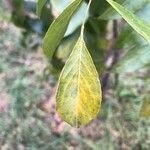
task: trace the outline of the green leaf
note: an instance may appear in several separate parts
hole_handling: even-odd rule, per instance
[[[55,50],[59,44],[63,37],[66,31],[70,20],[74,13],[78,8],[82,2],[82,0],[76,0],[70,4],[53,22],[49,28],[44,38],[43,47],[44,52],[46,56],[50,58],[52,57]]]
[[[134,30],[135,30],[140,34],[150,43],[150,24],[149,24],[146,22],[145,22],[126,9],[119,4],[111,0],[107,0],[108,4],[109,2],[110,4],[123,18],[131,25]]]
[[[133,1],[129,0],[116,0],[116,2],[120,4],[124,7],[129,10],[133,13],[139,16],[143,19],[147,21],[150,20],[149,18],[150,18],[149,10],[150,8],[150,1],[148,0],[131,0]],[[109,7],[106,9],[105,8],[105,12],[98,18],[106,20],[118,19],[122,17],[116,12],[118,11],[114,10],[111,6]]]
[[[145,99],[142,105],[140,112],[140,116],[143,117],[149,117],[150,115],[150,99],[148,98],[146,99]]]
[[[120,60],[114,69],[116,73],[117,72],[119,73],[122,72],[132,72],[137,70],[149,64],[150,64],[150,45],[145,45],[143,46],[139,46],[135,47],[131,50],[129,50],[125,56]]]
[[[132,27],[127,24],[123,26],[120,30],[121,31],[119,36],[117,38],[114,46],[115,50],[124,49],[130,49],[130,51],[131,51],[134,45],[139,46],[146,45],[147,43],[147,41],[134,30],[133,31]]]
[[[72,34],[68,37],[63,39],[61,43],[58,47],[55,53],[55,54],[57,58],[62,60],[63,63],[64,61],[64,64],[70,55],[72,51],[72,50],[74,47],[78,39],[79,35],[80,32],[78,32],[73,34]]]
[[[70,21],[66,32],[64,36],[65,37],[71,34],[82,24],[84,16],[85,16],[84,13],[87,7],[87,3],[83,1],[82,4],[75,14],[73,16]],[[63,12],[64,8],[68,6],[71,3],[69,2],[74,0],[51,0],[50,2],[52,7],[52,11],[55,12],[59,12],[59,13]],[[86,17],[88,18],[88,14]]]
[[[99,110],[102,97],[101,94],[101,90],[98,73],[97,72],[91,57],[86,47],[84,40],[80,37],[77,42],[73,50],[62,71],[59,80],[57,92],[56,97],[56,108],[58,113],[62,119],[71,125],[75,127],[79,127],[86,124],[94,118],[97,114]]]
[[[91,4],[90,8],[90,12],[91,16],[97,17],[103,13],[107,8],[108,6],[109,8],[109,4],[105,1],[107,0],[93,0],[93,2]]]
[[[40,18],[42,10],[47,1],[48,0],[37,0],[36,7],[36,13]]]

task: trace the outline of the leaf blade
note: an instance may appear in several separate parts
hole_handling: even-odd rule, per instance
[[[36,13],[40,18],[42,10],[47,1],[48,0],[37,0],[36,7]]]
[[[147,12],[148,8],[149,10],[150,5],[150,1],[148,0],[141,0],[143,1],[139,0],[116,0],[115,2],[119,3],[121,5],[133,13],[139,16],[139,14],[141,18],[142,16],[142,19],[149,22],[150,18],[149,20],[150,15]],[[105,10],[99,17],[101,19],[107,20],[120,19],[121,17],[114,8],[110,6],[111,7],[109,7],[106,9]]]
[[[147,23],[142,20],[129,11],[119,4],[111,0],[107,0],[108,3],[122,16],[131,26],[131,27],[135,30],[141,35],[150,43],[150,24]]]
[[[74,13],[78,8],[82,2],[82,0],[75,0],[56,18],[50,26],[44,38],[43,43],[43,48],[44,52],[47,57],[51,58],[60,41],[61,41],[66,31],[70,20]]]
[[[94,118],[97,114],[99,110],[101,99],[101,93],[100,84],[98,76],[98,74],[94,65],[91,57],[88,51],[82,38],[80,37],[77,42],[71,54],[64,67],[60,76],[56,97],[56,108],[58,113],[62,119],[71,125],[77,127],[79,127],[86,124]]]
[[[132,72],[137,70],[149,64],[150,64],[150,57],[149,59],[150,51],[150,45],[144,45],[140,46],[137,46],[133,48],[134,49],[128,51],[126,55],[120,60],[116,66],[115,65],[114,71],[118,73],[123,72]]]

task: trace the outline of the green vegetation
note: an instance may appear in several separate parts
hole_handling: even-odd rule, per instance
[[[95,119],[87,125],[78,129],[73,128],[59,118],[56,112],[55,105],[55,98],[54,98],[58,76],[75,43],[79,34],[80,30],[76,29],[73,33],[63,39],[51,61],[46,59],[41,48],[41,44],[42,34],[36,33],[30,28],[25,27],[21,28],[16,27],[12,22],[8,20],[10,16],[10,12],[2,11],[1,10],[6,10],[0,5],[0,12],[0,16],[8,15],[1,20],[0,21],[0,149],[5,150],[60,150],[70,149],[113,150],[122,149],[145,150],[149,150],[150,144],[150,119],[147,117],[140,117],[140,111],[143,101],[149,97],[150,82],[148,70],[149,62],[148,56],[143,54],[140,50],[144,47],[145,52],[148,52],[144,45],[145,45],[145,40],[141,37],[127,25],[122,25],[117,36],[110,39],[103,38],[105,34],[106,21],[90,18],[85,25],[85,40],[90,53],[96,66],[98,73],[102,75],[101,80],[103,90],[103,98],[101,110],[96,119]],[[127,54],[121,61],[117,60],[118,64],[110,67],[109,60],[119,51],[119,55]],[[108,55],[105,50],[112,41],[115,41],[111,47]],[[105,53],[109,59],[105,62],[103,57]],[[97,15],[92,8],[91,9],[91,14]],[[110,77],[106,80],[102,79],[107,77],[108,72]],[[134,66],[130,66],[125,63],[130,63]],[[107,81],[106,86],[102,81]],[[139,56],[144,59],[139,60]],[[65,53],[61,52],[64,48]],[[109,24],[115,24],[113,21]],[[134,47],[138,45],[138,49]],[[136,57],[133,59],[134,53]],[[124,69],[120,68],[121,65]],[[45,28],[43,31],[45,34]]]

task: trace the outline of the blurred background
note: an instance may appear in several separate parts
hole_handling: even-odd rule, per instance
[[[150,150],[150,119],[147,117],[143,117],[144,112],[141,108],[143,101],[149,102],[150,84],[149,74],[150,54],[139,50],[145,43],[144,39],[131,29],[111,7],[107,4],[105,0],[93,0],[89,13],[85,27],[85,38],[87,45],[95,64],[100,77],[103,93],[103,99],[101,109],[97,117],[87,125],[79,129],[73,128],[61,120],[57,114],[55,108],[55,94],[58,78],[62,68],[72,49],[78,37],[88,0],[85,0],[81,7],[72,19],[64,38],[58,47],[51,61],[44,55],[41,47],[43,38],[49,26],[52,22],[64,9],[72,0],[49,0],[44,7],[40,19],[36,14],[36,0],[0,0],[0,150],[93,150]],[[123,5],[147,22],[150,22],[150,0],[125,0]]]

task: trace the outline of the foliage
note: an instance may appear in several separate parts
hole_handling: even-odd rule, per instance
[[[82,36],[78,38],[78,40],[64,67],[59,79],[59,81],[57,93],[56,97],[57,101],[56,108],[60,116],[67,122],[73,126],[78,127],[82,126],[86,124],[92,119],[95,117],[99,110],[101,98],[101,91],[99,83],[99,78],[95,67],[91,57],[87,49]],[[88,101],[90,99],[93,101]]]
[[[44,52],[50,59],[53,55],[53,54],[59,43],[62,39],[63,38],[68,26],[70,20],[73,14],[79,6],[81,4],[82,0],[78,0],[76,1],[75,1],[69,6],[64,11],[52,24],[48,30],[44,38],[43,47]]]
[[[51,53],[51,58],[45,59],[41,47],[41,40],[50,26],[51,29],[54,18],[60,19],[61,14],[69,5],[69,1],[55,0],[48,1],[41,6],[39,12],[40,18],[36,16],[36,2],[25,0],[12,0],[10,12],[3,8],[4,5],[0,5],[0,68],[0,149],[30,149],[39,149],[43,150],[56,149],[93,149],[97,150],[114,149],[135,149],[148,150],[150,146],[149,140],[150,138],[150,121],[147,115],[149,111],[149,62],[149,43],[124,21],[106,0],[93,0],[88,13],[83,24],[84,32],[80,32],[80,27],[83,21],[88,2],[88,0],[85,0],[71,17],[67,23],[68,27],[66,32]],[[89,51],[88,56],[88,61],[94,59],[91,63],[95,71],[95,65],[101,81],[103,99],[100,111],[95,119],[85,126],[78,129],[74,129],[60,119],[57,115],[55,108],[55,91],[59,75],[60,77],[59,83],[62,83],[62,77],[66,72],[59,73],[63,70],[68,70],[67,62],[76,55],[70,55],[76,46],[76,41],[81,34],[84,39],[82,45],[86,44],[86,52]],[[132,12],[139,18],[145,22],[150,23],[149,8],[150,5],[149,0],[126,1],[117,0],[118,4],[112,2],[121,9]],[[64,98],[63,103],[69,102],[64,106],[76,101],[66,101],[67,97]],[[72,83],[65,92],[71,93]],[[76,62],[78,57],[70,64],[77,66]],[[61,94],[59,89],[63,84],[59,84],[58,90],[57,94]],[[81,73],[88,72],[84,66]],[[93,76],[88,81],[94,83]],[[92,74],[86,73],[84,79]],[[85,90],[86,83],[81,85]],[[86,94],[90,97],[92,93],[88,92]],[[85,106],[80,105],[83,112]],[[11,22],[8,21],[11,12]],[[93,86],[97,85],[98,81],[91,85]],[[79,70],[77,67],[72,73]],[[17,29],[12,23],[19,27]],[[97,91],[92,89],[93,93]],[[86,99],[80,99],[81,102]],[[120,3],[124,8],[120,7]],[[87,65],[89,69],[91,65]],[[88,110],[88,105],[85,104]]]
[[[44,6],[47,1],[48,0],[39,0],[37,1],[36,14],[40,17],[42,13],[42,10]]]
[[[71,56],[66,63],[66,65],[64,68],[62,75],[59,80],[60,83],[58,89],[58,96],[56,96],[57,103],[57,109],[61,117],[67,122],[74,126],[78,126],[77,122],[82,122],[82,120],[91,120],[94,117],[92,117],[90,109],[95,110],[97,110],[97,106],[93,104],[93,106],[91,105],[92,106],[86,108],[87,113],[84,113],[84,110],[82,105],[86,106],[84,102],[83,102],[86,98],[90,92],[85,91],[84,96],[85,97],[82,96],[78,98],[78,96],[74,96],[75,101],[76,104],[72,103],[73,100],[72,100],[70,95],[74,95],[74,93],[77,93],[83,90],[82,86],[77,86],[81,90],[77,90],[78,88],[77,89],[73,87],[68,91],[62,92],[64,87],[70,82],[70,75],[68,74],[63,77],[63,74],[67,74],[70,67],[66,67],[67,66],[71,64],[67,62],[71,62],[73,63],[72,57],[74,57],[78,60],[80,58],[83,64],[87,62],[84,58],[84,54],[80,54],[80,51],[84,51],[81,49],[85,46],[80,46],[80,42],[77,42],[75,47],[73,51],[71,54],[72,58]],[[48,30],[44,39],[44,44],[43,49],[47,57],[53,56],[52,55],[60,42],[65,33],[67,29],[67,27],[74,11],[78,5],[76,7],[75,3],[80,4],[81,2],[82,1],[75,0],[62,12],[50,26]],[[145,22],[144,22],[129,11],[119,4],[111,0],[108,0],[108,4],[109,2],[115,10],[117,10],[122,17],[140,34],[150,43],[150,25]],[[83,35],[84,25],[85,23],[83,19],[83,24],[81,30],[81,38]],[[79,66],[74,68],[73,71],[78,72],[79,68],[81,68],[80,65]],[[91,101],[94,100],[94,93],[92,91],[92,96],[88,96],[91,97]],[[75,49],[79,49],[77,54],[73,53]],[[87,76],[90,76],[90,72],[93,72],[91,68],[91,71],[87,72]],[[73,81],[77,74],[73,74],[72,78],[73,80],[71,81]],[[88,4],[87,11],[92,1],[90,0]],[[95,79],[96,82],[94,82],[93,83],[95,87],[96,87],[97,83],[97,80]],[[87,69],[85,68],[87,67],[82,67],[82,72]],[[91,119],[87,119],[88,117],[87,118],[85,114],[89,114],[89,118],[91,118]],[[88,77],[83,79],[88,83]],[[78,124],[85,124],[84,122],[89,123],[86,121],[84,121],[81,123]],[[147,58],[145,63],[149,62],[149,58],[147,61]],[[92,66],[89,64],[85,64],[85,66],[90,65],[88,66]],[[132,57],[136,55],[132,55],[128,54]],[[102,99],[100,95],[98,99]],[[90,77],[94,80],[94,74],[93,77]],[[76,56],[72,56],[72,53],[75,55]],[[79,85],[79,81],[75,81],[78,83]],[[70,117],[73,115],[76,117]],[[96,90],[98,88],[93,88],[94,89]],[[76,108],[71,107],[72,105]],[[124,59],[128,62],[126,58]],[[70,106],[72,109],[72,110],[70,110]],[[79,95],[83,95],[81,94],[76,94]],[[82,103],[78,102],[82,101]],[[76,122],[74,119],[72,118],[75,118]],[[76,111],[74,111],[75,108]],[[84,37],[83,40],[84,42]],[[149,49],[148,47],[147,50]],[[138,68],[137,66],[136,69]],[[71,90],[74,89],[73,91]],[[68,107],[69,109],[66,108]],[[80,119],[77,118],[82,118]]]
[[[115,71],[119,73],[124,72],[130,72],[135,71],[145,66],[146,65],[150,65],[148,64],[149,60],[150,51],[150,45],[145,45],[141,46],[136,46],[131,49],[133,50],[129,50],[124,57],[120,60],[115,68]],[[142,59],[141,57],[142,55]]]
[[[150,43],[150,24],[148,24],[145,22],[144,22],[129,11],[125,9],[123,8],[125,7],[123,7],[117,3],[111,0],[107,0],[117,11],[133,28],[134,29],[140,34]]]

